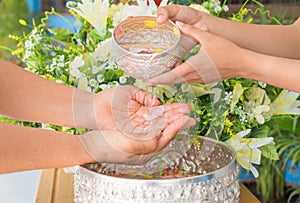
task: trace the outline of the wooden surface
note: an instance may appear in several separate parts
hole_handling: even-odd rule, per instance
[[[36,199],[36,203],[73,203],[73,174],[67,174],[61,169],[49,169],[45,170],[42,170],[40,178],[38,190]],[[259,203],[260,201],[242,184],[240,184],[241,188],[240,203]]]
[[[36,199],[36,203],[72,203],[73,201],[73,174],[67,174],[62,170],[64,169],[49,169],[45,170],[42,170],[40,177],[39,185]]]

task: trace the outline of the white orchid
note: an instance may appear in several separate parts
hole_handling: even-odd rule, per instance
[[[281,92],[276,99],[272,102],[271,106],[271,110],[274,115],[286,115],[284,114],[296,115],[300,114],[300,101],[298,100],[299,94],[291,91],[286,90],[282,90]]]
[[[70,0],[67,4],[67,7],[73,10],[77,13],[92,25],[97,30],[99,35],[103,37],[106,35],[106,30],[108,14],[109,2],[109,0],[82,0],[82,2],[70,2]]]
[[[221,97],[222,89],[216,86],[219,84],[216,82],[214,83],[208,84],[192,83],[186,83],[182,84],[181,88],[183,92],[189,92],[194,94],[195,96],[196,97],[209,94],[213,94],[213,102],[215,103],[220,100]]]
[[[264,89],[257,87],[253,87],[248,89],[245,93],[245,95],[248,101],[244,103],[244,108],[246,113],[247,113],[249,122],[250,122],[254,117],[259,124],[264,124],[266,120],[270,118],[271,116],[270,112],[271,110],[271,101],[266,92]]]
[[[260,164],[261,156],[261,150],[257,148],[266,145],[272,142],[273,141],[273,137],[258,138],[242,138],[251,132],[251,131],[252,130],[248,129],[240,132],[235,135],[234,135],[229,139],[225,142],[228,144],[236,151],[237,159],[238,163],[244,168],[250,170],[256,178],[259,175],[257,169],[251,164]]]
[[[240,83],[236,83],[233,90],[232,95],[232,99],[230,107],[230,111],[233,112],[234,110],[235,105],[237,104],[241,96],[244,92],[242,85]]]

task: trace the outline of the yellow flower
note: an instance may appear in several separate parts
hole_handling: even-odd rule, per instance
[[[244,168],[250,170],[256,178],[259,175],[257,169],[251,164],[260,164],[261,156],[261,150],[257,148],[266,145],[272,142],[273,138],[272,137],[260,138],[243,138],[243,137],[251,132],[251,131],[252,130],[248,129],[240,132],[235,135],[234,135],[229,139],[225,142],[228,144],[236,151],[237,160],[240,165]]]
[[[28,23],[24,20],[22,19],[19,19],[19,23],[24,26],[28,25],[26,24]]]

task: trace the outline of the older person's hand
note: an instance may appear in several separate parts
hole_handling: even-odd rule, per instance
[[[78,126],[90,126],[91,129],[96,130],[101,130],[118,131],[133,138],[143,139],[146,140],[154,138],[162,134],[166,127],[173,123],[177,123],[176,125],[181,128],[185,128],[194,124],[194,120],[188,116],[190,109],[189,105],[181,103],[160,105],[160,100],[151,97],[150,94],[146,94],[144,91],[133,86],[117,86],[112,88],[106,89],[95,95],[84,92],[77,92],[74,96],[74,102],[73,106],[75,124],[77,122]]]

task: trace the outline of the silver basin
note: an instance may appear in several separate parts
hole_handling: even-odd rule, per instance
[[[104,174],[100,174],[116,168],[117,164],[89,164],[77,167],[74,177],[74,201],[77,203],[82,202],[133,203],[137,202],[154,203],[162,202],[175,203],[181,202],[190,203],[198,203],[202,202],[209,203],[239,203],[240,188],[238,179],[239,169],[236,159],[235,152],[223,142],[217,141],[213,139],[204,137],[198,137],[199,145],[191,144],[185,152],[181,152],[182,156],[177,156],[176,160],[168,163],[174,168],[184,168],[185,171],[188,170],[193,174],[200,174],[189,177],[166,179],[140,179],[120,178]],[[166,157],[172,157],[167,154],[171,152],[178,152],[178,143],[183,144],[177,141],[173,141],[164,149],[162,154]]]

